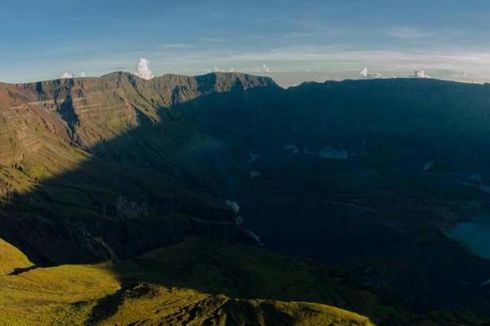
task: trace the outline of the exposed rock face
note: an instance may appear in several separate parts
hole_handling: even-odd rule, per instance
[[[0,85],[0,111],[3,122],[1,136],[3,145],[8,137],[20,141],[22,148],[36,146],[41,141],[32,140],[34,129],[48,131],[56,137],[69,138],[83,148],[87,149],[100,141],[107,140],[137,126],[143,117],[157,122],[159,109],[192,100],[200,96],[212,93],[227,92],[237,88],[246,90],[257,87],[276,86],[270,78],[236,74],[215,73],[196,77],[172,75],[158,77],[148,81],[127,73],[117,72],[99,78],[65,79],[26,84],[8,85],[4,84]],[[20,147],[16,153],[11,143],[11,149],[1,147],[4,160],[0,161],[6,165],[19,159],[23,152]]]
[[[192,194],[180,187],[175,179],[178,174],[178,153],[183,147],[189,154],[199,150],[195,142],[202,141],[195,129],[181,123],[173,128],[174,113],[170,108],[206,95],[237,91],[241,92],[258,87],[278,87],[271,79],[240,74],[215,73],[196,77],[167,75],[147,81],[127,73],[117,72],[98,78],[65,79],[25,84],[0,84],[0,194],[3,203],[10,202],[0,212],[1,233],[24,246],[23,250],[43,262],[71,262],[100,260],[117,255],[128,256],[177,241],[190,234],[225,240],[254,242],[246,230],[236,225],[234,212],[223,202],[203,198],[199,193]],[[171,128],[182,135],[178,137],[164,137]]]

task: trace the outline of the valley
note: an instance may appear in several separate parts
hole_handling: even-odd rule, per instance
[[[133,322],[154,316],[149,324],[167,321],[221,324],[227,317],[239,324],[250,318],[267,321],[286,319],[291,324],[331,321],[335,324],[376,325],[486,325],[490,306],[490,261],[478,256],[445,233],[470,216],[489,216],[489,194],[473,184],[475,173],[485,185],[490,177],[488,145],[490,87],[435,80],[397,79],[307,83],[283,90],[270,78],[231,73],[215,73],[194,77],[167,75],[146,81],[128,73],[115,73],[97,78],[64,79],[28,84],[0,84],[0,239],[10,253],[1,260],[0,269],[4,275],[17,270],[19,274],[0,277],[11,293],[0,295],[0,311],[16,316],[16,302],[35,302],[32,292],[39,286],[47,291],[42,305],[26,318],[56,318],[28,320],[50,325],[58,318],[72,318],[74,323],[111,324],[130,318],[127,310],[143,312]],[[58,283],[66,285],[67,296],[54,289]]]

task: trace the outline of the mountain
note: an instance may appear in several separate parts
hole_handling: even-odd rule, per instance
[[[238,222],[239,217],[223,200],[214,198],[198,190],[188,189],[179,184],[173,167],[182,159],[171,157],[181,143],[201,137],[191,126],[172,125],[171,106],[209,93],[229,92],[236,88],[278,87],[269,79],[238,74],[214,74],[200,77],[166,76],[148,82],[125,73],[116,73],[98,78],[71,80],[60,80],[21,85],[1,85],[2,186],[1,235],[18,246],[39,266],[126,259],[137,256],[150,250],[180,242],[192,234],[216,241],[257,244],[255,236]],[[119,279],[127,275],[120,270],[135,270],[130,260],[119,262],[112,266],[63,265],[51,268],[40,268],[30,262],[23,252],[1,239],[1,272],[2,294],[0,308],[5,323],[25,323],[48,324],[55,322],[82,324],[111,323],[119,318],[128,323],[127,309],[140,311],[145,323],[242,323],[256,319],[257,323],[269,324],[274,321],[292,324],[306,324],[318,321],[338,324],[369,325],[369,319],[340,309],[319,304],[270,300],[230,298],[224,295],[203,293],[181,285],[177,288],[152,283],[141,283],[152,275],[151,270],[143,270],[131,278],[129,287]],[[157,305],[168,301],[162,314],[147,311],[148,306],[130,300],[141,297]],[[183,138],[162,139],[166,128],[181,134]],[[104,306],[116,296],[120,296],[119,308]],[[27,303],[37,298],[32,306]],[[152,321],[146,319],[151,312]]]
[[[0,237],[16,248],[11,257],[28,256],[37,269],[21,258],[19,267],[8,262],[0,266],[4,273],[18,272],[6,278],[22,286],[23,276],[47,272],[49,280],[65,268],[81,268],[90,274],[82,265],[112,260],[103,267],[118,279],[101,294],[68,301],[69,314],[102,315],[95,321],[114,323],[127,317],[126,308],[141,311],[159,301],[173,287],[199,292],[199,314],[218,313],[239,324],[249,318],[303,318],[309,309],[331,313],[331,308],[312,306],[303,302],[335,306],[361,313],[380,325],[482,324],[488,323],[490,263],[448,236],[447,230],[458,224],[488,214],[488,145],[490,86],[421,79],[396,79],[309,83],[283,90],[267,77],[219,73],[193,77],[168,75],[147,81],[126,73],[115,73],[97,78],[66,79],[27,84],[0,84]],[[172,267],[162,268],[162,261],[172,261]],[[133,291],[147,293],[133,300]],[[194,317],[197,310],[189,306],[188,313]],[[268,253],[261,246],[286,256]],[[89,307],[77,304],[90,301]]]
[[[487,316],[490,291],[486,282],[490,271],[488,262],[449,237],[447,231],[462,221],[467,222],[478,216],[488,216],[488,196],[485,186],[488,182],[487,130],[489,118],[488,103],[490,87],[434,80],[392,79],[313,83],[274,92],[257,90],[242,98],[210,95],[208,101],[201,99],[196,105],[188,104],[181,108],[191,116],[196,116],[210,134],[223,140],[243,165],[233,175],[228,190],[240,205],[242,215],[269,248],[289,254],[305,255],[355,272],[364,284],[387,291],[394,291],[403,297],[415,311],[424,312],[439,309],[468,309]],[[218,107],[216,97],[223,99],[223,105]]]
[[[207,140],[189,125],[175,124],[169,107],[176,103],[184,102],[211,92],[217,93],[230,91],[234,88],[247,89],[263,85],[277,87],[270,79],[239,74],[213,74],[194,78],[170,75],[146,81],[125,73],[116,73],[98,78],[60,80],[21,85],[3,85],[0,107],[1,117],[1,161],[2,184],[0,193],[14,201],[20,201],[9,215],[16,215],[16,226],[9,225],[8,218],[2,219],[2,236],[23,246],[36,259],[49,263],[94,261],[110,257],[112,251],[100,240],[108,235],[98,237],[104,228],[114,229],[112,224],[117,223],[117,228],[132,229],[119,223],[124,219],[133,224],[137,216],[158,216],[163,218],[147,218],[148,225],[140,225],[136,234],[128,234],[124,229],[110,237],[120,248],[118,255],[130,255],[171,243],[185,235],[202,232],[228,234],[232,237],[254,240],[242,227],[236,225],[234,212],[223,201],[179,187],[175,174],[180,158],[175,157],[177,151],[191,141],[204,144]],[[155,228],[155,224],[166,225],[167,237]],[[51,219],[58,219],[54,227],[46,225],[46,214]],[[166,138],[166,133],[179,133]],[[19,199],[15,196],[28,192]]]

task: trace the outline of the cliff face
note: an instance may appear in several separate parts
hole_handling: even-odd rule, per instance
[[[0,162],[2,177],[0,183],[0,195],[10,192],[28,190],[32,180],[44,179],[76,167],[78,163],[86,159],[94,146],[112,139],[138,127],[142,123],[159,124],[165,109],[210,93],[228,92],[235,88],[244,89],[259,87],[277,87],[271,79],[240,74],[224,74],[220,73],[194,77],[185,76],[167,75],[146,81],[127,73],[114,73],[98,78],[66,79],[16,85],[0,84]]]
[[[190,234],[234,241],[254,241],[243,228],[235,223],[235,213],[220,199],[206,198],[203,192],[186,190],[177,179],[178,151],[194,142],[206,141],[189,123],[175,120],[171,107],[210,94],[247,90],[259,87],[277,87],[271,79],[240,74],[212,74],[195,77],[168,75],[146,81],[127,73],[114,73],[98,78],[66,79],[18,85],[0,84],[0,192],[4,205],[0,222],[3,228],[2,233],[35,257],[47,262],[88,261],[104,259],[112,255],[133,255],[146,250],[174,242]]]
[[[0,162],[6,166],[20,160],[28,147],[35,151],[40,147],[41,140],[35,140],[34,130],[41,134],[45,132],[59,140],[65,141],[70,140],[85,150],[101,141],[108,140],[138,126],[141,115],[153,121],[158,121],[159,109],[189,101],[201,96],[212,93],[228,92],[235,88],[248,89],[259,87],[277,87],[271,79],[240,74],[230,74],[218,73],[194,77],[173,75],[167,75],[147,81],[127,73],[117,72],[98,78],[66,79],[15,85],[0,85],[0,106],[2,138],[2,155]]]

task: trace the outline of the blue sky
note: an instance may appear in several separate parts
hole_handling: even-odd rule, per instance
[[[214,70],[233,71],[270,75],[286,86],[305,80],[359,78],[359,71],[364,67],[383,76],[408,76],[416,70],[424,70],[433,77],[471,81],[490,81],[490,1],[427,0],[423,1],[372,0],[368,1],[352,0],[251,0],[245,1],[205,0],[99,0],[71,1],[67,0],[25,1],[1,0],[0,13],[0,81],[19,82],[57,78],[63,74],[96,76],[117,70],[134,72],[140,58],[148,58],[153,75],[161,75],[166,73],[199,74]]]

